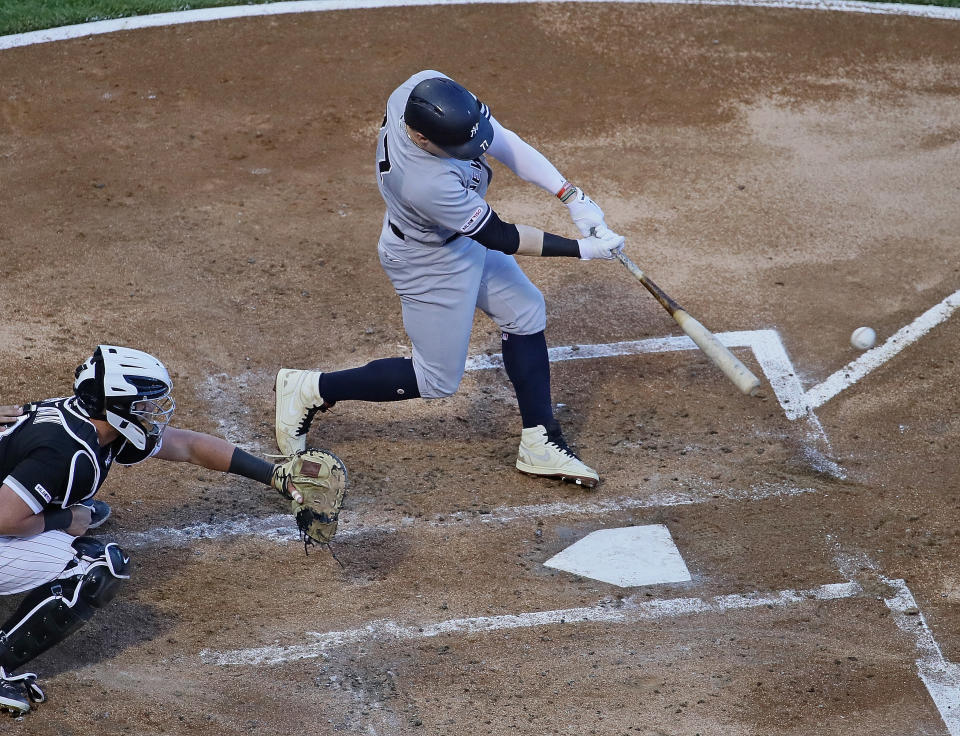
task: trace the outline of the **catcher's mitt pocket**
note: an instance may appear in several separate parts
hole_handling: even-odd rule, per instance
[[[291,509],[306,547],[312,544],[329,545],[337,529],[339,514],[345,499],[347,487],[347,470],[341,459],[329,451],[310,448],[295,454],[279,467],[281,471],[302,497],[302,501],[291,500]]]

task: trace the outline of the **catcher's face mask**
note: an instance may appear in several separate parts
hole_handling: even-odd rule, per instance
[[[132,402],[129,411],[131,417],[138,422],[148,437],[159,438],[168,424],[173,414],[176,404],[171,395],[167,395],[154,399],[144,399]]]

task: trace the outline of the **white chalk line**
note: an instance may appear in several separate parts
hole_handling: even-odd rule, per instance
[[[795,419],[806,414],[803,399],[804,391],[778,333],[771,329],[760,330],[720,332],[715,334],[719,342],[727,348],[747,348],[751,350],[788,418]],[[618,357],[638,354],[698,350],[698,346],[686,335],[599,344],[579,344],[549,348],[548,352],[550,362]],[[470,357],[467,361],[465,371],[475,371],[503,368],[502,353],[492,353]]]
[[[883,364],[928,333],[935,327],[948,319],[960,305],[960,289],[925,312],[895,333],[882,344],[869,350],[834,373],[825,380],[807,391],[803,397],[805,405],[811,410],[817,408]]]
[[[803,417],[808,419],[804,437],[804,456],[814,470],[845,480],[846,474],[842,467],[830,458],[832,454],[828,437],[816,416],[806,404],[804,390],[780,337],[774,329],[722,332],[715,335],[726,348],[747,348],[751,350],[786,416],[791,421]],[[700,349],[687,335],[600,344],[582,344],[549,348],[549,361],[556,362]],[[502,353],[475,356],[467,360],[466,371],[488,370],[503,367]]]
[[[204,663],[219,666],[251,666],[278,665],[300,660],[322,657],[332,650],[360,643],[385,643],[424,640],[444,635],[473,634],[546,626],[576,625],[584,623],[623,624],[681,616],[718,613],[757,608],[782,608],[807,602],[847,599],[864,595],[864,590],[857,581],[824,585],[806,590],[787,589],[769,595],[758,592],[699,598],[650,599],[636,595],[621,599],[605,599],[592,606],[504,615],[451,619],[419,625],[401,624],[393,620],[377,620],[358,628],[325,632],[307,632],[315,640],[305,644],[285,646],[270,646],[223,651],[201,650],[199,656]],[[952,736],[960,736],[960,667],[946,660],[912,594],[904,580],[878,576],[881,582],[895,590],[895,596],[883,599],[898,629],[913,639],[919,655],[915,662],[920,677]]]
[[[932,698],[952,736],[960,736],[960,673],[958,667],[945,659],[912,594],[902,579],[891,579],[879,573],[877,563],[863,553],[851,553],[837,547],[834,559],[841,576],[856,580],[866,575],[893,589],[895,594],[884,600],[898,629],[914,639],[915,646],[920,656],[915,660],[919,676]],[[832,535],[827,534],[827,539],[832,539]]]
[[[722,489],[701,481],[696,492],[678,492],[639,498],[620,497],[606,501],[571,504],[553,504],[496,509],[479,517],[484,523],[505,522],[518,519],[578,514],[599,514],[632,509],[664,507],[701,503],[717,498],[737,501],[760,500],[776,495],[786,496],[813,492],[811,488],[798,489],[783,485],[767,484],[744,490]],[[146,547],[160,545],[187,546],[198,540],[235,536],[255,536],[281,543],[297,540],[297,535],[290,527],[290,518],[283,514],[267,517],[245,517],[214,523],[200,523],[178,528],[168,527],[127,534],[119,540],[130,547]],[[751,349],[787,417],[793,419],[805,415],[802,387],[778,333],[770,329],[717,333],[718,340],[728,348],[744,347]],[[575,345],[549,348],[550,362],[699,349],[687,335],[665,337],[603,344]],[[356,517],[345,511],[337,538],[341,542],[353,537],[395,533],[398,527],[415,523],[411,517],[374,519],[368,515]],[[806,412],[808,427],[805,443],[809,463],[816,469],[839,478],[845,477],[842,468],[828,458],[829,443],[823,428],[812,412]],[[502,356],[498,354],[472,356],[467,362],[466,371],[478,371],[502,367]],[[453,512],[446,516],[446,522],[435,519],[425,522],[436,527],[446,523],[470,524],[469,512]],[[826,447],[826,454],[817,448],[818,443]]]
[[[809,390],[804,389],[778,333],[773,329],[715,333],[718,340],[727,348],[750,348],[788,420],[794,420],[811,415],[813,411],[917,341],[951,316],[960,305],[960,289],[896,332],[881,345],[869,350]],[[600,344],[575,345],[549,348],[551,362],[699,349],[687,336],[668,337]],[[474,356],[467,361],[467,371],[483,370],[503,367],[502,354]]]
[[[896,590],[896,596],[883,600],[891,612],[898,629],[914,638],[919,655],[916,664],[919,676],[926,687],[951,735],[960,736],[960,667],[946,660],[912,594],[902,579],[893,580],[881,577],[882,581]]]
[[[635,595],[621,600],[603,600],[594,606],[483,617],[452,619],[420,625],[404,625],[392,620],[378,620],[358,628],[340,631],[308,633],[316,640],[306,644],[286,646],[271,646],[220,652],[206,649],[199,653],[205,663],[221,666],[230,665],[271,665],[323,656],[329,650],[361,642],[383,642],[420,640],[448,634],[472,634],[533,627],[595,623],[622,624],[673,617],[767,607],[779,608],[812,600],[823,601],[854,597],[861,592],[861,586],[853,581],[820,586],[809,590],[785,590],[769,594],[756,593],[724,595],[706,598],[649,599],[644,596]]]
[[[262,5],[209,8],[98,21],[0,37],[0,50],[36,44],[66,40],[119,31],[247,17],[313,12],[419,6],[444,6],[474,4],[514,4],[530,0],[302,0],[298,2],[281,2]],[[624,4],[668,4],[706,6],[760,7],[765,8],[811,10],[919,17],[933,19],[960,20],[960,9],[930,6],[888,3],[876,3],[839,0],[615,0]],[[603,2],[608,0],[548,0],[553,3],[564,2]]]
[[[753,502],[776,498],[786,498],[817,492],[813,487],[798,488],[785,484],[763,483],[744,489],[718,487],[702,480],[695,490],[652,495],[644,498],[622,497],[579,503],[558,502],[546,504],[494,508],[487,511],[457,511],[425,519],[384,514],[354,514],[347,511],[342,513],[336,539],[338,543],[354,538],[392,534],[403,528],[419,526],[438,528],[479,525],[506,525],[516,522],[563,516],[589,517],[635,509],[658,508],[694,505],[722,499],[737,502]],[[291,516],[286,513],[264,517],[245,517],[213,523],[199,523],[181,527],[158,528],[113,536],[123,545],[131,548],[156,546],[173,547],[189,546],[198,541],[233,536],[251,536],[285,544],[297,541],[299,537]]]
[[[822,587],[802,594],[784,590],[775,598],[727,596],[710,599],[676,599],[672,601],[644,601],[638,604],[631,598],[615,609],[604,603],[590,609],[577,609],[510,616],[452,620],[424,628],[401,627],[389,621],[354,631],[368,635],[379,630],[397,638],[420,638],[464,631],[488,631],[525,625],[563,624],[572,617],[582,621],[624,621],[654,618],[657,605],[666,604],[659,615],[676,615],[770,605],[775,606],[817,597],[822,600],[853,596],[860,589],[853,583]],[[795,403],[798,382],[784,350],[754,351],[787,415],[793,419],[820,406],[904,349],[949,317],[960,304],[960,290],[903,328],[879,347],[869,351],[805,393],[800,391],[803,401]],[[4,49],[124,30],[259,15],[402,6],[461,4],[450,0],[386,0],[378,2],[287,2],[264,6],[206,9],[97,22],[23,34],[0,37],[0,50]],[[904,580],[884,580],[899,591],[896,597],[885,600],[901,630],[916,637],[918,671],[952,736],[960,734],[960,667],[946,661]],[[959,9],[892,4],[826,1],[810,2],[727,0],[619,0],[625,2],[808,9],[910,16],[954,20],[960,19]],[[169,541],[171,534],[188,540],[223,534],[231,525],[242,533],[251,528],[251,519],[222,525],[198,525],[179,530],[161,530]],[[219,654],[202,651],[201,656],[216,664],[247,663],[248,653],[266,652],[261,662],[268,663],[282,650],[268,648]],[[317,635],[317,657],[341,638],[340,644],[349,642],[353,632],[334,632]],[[261,534],[283,538],[286,515],[258,521]],[[464,0],[464,4],[483,2],[506,3],[524,0]],[[292,646],[293,658],[304,657]],[[771,345],[783,347],[777,335]],[[694,349],[686,346],[666,349]],[[288,656],[275,661],[290,661]]]

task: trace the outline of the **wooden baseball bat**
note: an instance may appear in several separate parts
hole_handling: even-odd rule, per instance
[[[718,339],[697,320],[690,315],[648,277],[644,273],[632,260],[621,251],[617,253],[617,257],[626,267],[672,316],[681,328],[720,370],[745,394],[753,395],[761,382],[732,352],[720,343]]]

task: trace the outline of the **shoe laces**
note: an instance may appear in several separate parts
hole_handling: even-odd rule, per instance
[[[298,436],[306,434],[316,413],[321,409],[318,405],[313,407],[309,407],[299,425],[296,433]]]
[[[305,435],[308,431],[317,412],[325,412],[334,406],[336,402],[329,402],[324,400],[322,404],[317,406],[307,407],[307,411],[299,425],[296,433],[298,436]]]
[[[569,448],[558,424],[546,427],[547,439],[547,443],[555,446],[563,453],[579,461],[579,457]]]

